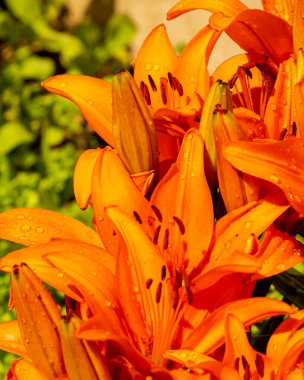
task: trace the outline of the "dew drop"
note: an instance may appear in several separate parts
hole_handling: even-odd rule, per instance
[[[193,76],[190,77],[190,82],[193,83],[194,83],[195,80]]]
[[[145,67],[147,71],[150,71],[152,67],[152,65],[149,61],[148,64],[147,62]]]
[[[195,172],[191,172],[190,176],[193,177],[195,177],[196,173],[195,175]]]
[[[286,265],[284,264],[279,264],[276,266],[277,270],[282,271],[286,270]]]
[[[226,242],[225,244],[225,248],[228,249],[230,247],[231,243],[230,242]]]
[[[189,156],[189,153],[187,152],[185,154],[184,152],[184,157],[186,160]]]
[[[270,181],[271,181],[276,184],[279,184],[280,183],[280,179],[275,175],[270,175],[269,177]]]
[[[244,229],[248,229],[252,226],[252,222],[250,221],[248,221],[246,222],[244,227],[246,228]]]
[[[181,181],[182,180],[186,179],[185,178],[185,177],[182,173],[180,176]]]
[[[187,358],[188,356],[189,355],[185,352],[181,352],[180,355],[182,358]]]
[[[24,215],[18,215],[17,218],[20,219],[24,219],[25,218]]]
[[[66,88],[67,86],[66,82],[60,82],[60,87],[62,88]]]
[[[36,230],[36,232],[41,233],[45,232],[44,231],[44,228],[42,227],[37,227]]]
[[[276,351],[278,350],[278,348],[277,344],[273,344],[273,350]]]
[[[29,224],[25,224],[21,226],[21,231],[23,232],[27,232],[31,230],[31,226]]]
[[[153,67],[154,70],[157,71],[160,69],[160,65],[159,64],[155,64]]]
[[[89,105],[93,105],[93,101],[92,100],[88,100],[87,102]]]
[[[276,104],[272,103],[270,106],[271,110],[274,111],[278,108],[277,107]]]
[[[187,140],[192,140],[193,136],[192,134],[188,134],[186,137]]]
[[[60,272],[56,274],[58,275],[57,276],[60,278],[64,278],[64,274]]]

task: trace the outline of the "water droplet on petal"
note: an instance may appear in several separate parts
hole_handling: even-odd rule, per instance
[[[279,184],[280,183],[280,179],[275,175],[270,175],[269,177],[270,181],[271,181],[276,184]]]
[[[66,88],[67,86],[66,82],[61,82],[60,85],[61,88]]]
[[[159,64],[155,64],[153,67],[154,70],[157,71],[160,69],[160,65]]]
[[[29,224],[25,224],[21,226],[21,231],[23,232],[27,232],[31,230],[31,226]]]
[[[249,229],[252,225],[252,221],[248,221],[246,222],[244,227],[246,228],[244,229]]]
[[[150,71],[152,67],[152,65],[149,61],[148,64],[147,62],[145,67],[147,71]]]
[[[64,278],[64,273],[60,272],[56,274],[58,275],[57,276],[60,278]]]
[[[271,110],[274,111],[278,108],[277,107],[276,104],[272,103],[270,106]]]
[[[44,228],[42,227],[37,227],[36,230],[36,232],[41,233],[45,232],[44,231]]]

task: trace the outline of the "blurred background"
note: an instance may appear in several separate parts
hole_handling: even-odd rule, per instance
[[[0,212],[17,207],[35,207],[52,209],[77,218],[89,225],[91,217],[90,211],[84,212],[79,210],[73,199],[72,175],[76,161],[81,152],[87,148],[100,146],[102,143],[85,122],[77,108],[70,102],[60,97],[47,93],[41,89],[40,82],[53,75],[65,73],[75,73],[110,79],[113,73],[123,67],[128,68],[144,38],[155,25],[165,22],[174,45],[180,52],[184,45],[208,20],[208,13],[202,11],[192,12],[168,23],[166,19],[166,12],[177,2],[173,0],[157,0],[151,1],[143,0],[0,0]],[[238,47],[223,37],[216,47],[210,62],[210,72],[216,67],[217,63],[239,51]],[[11,314],[7,309],[9,277],[0,272],[0,321],[11,319]],[[3,379],[13,355],[0,353],[0,379]],[[0,255],[16,249],[15,245],[0,240]],[[249,7],[261,7],[258,0],[247,0]]]

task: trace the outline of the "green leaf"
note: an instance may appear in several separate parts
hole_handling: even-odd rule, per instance
[[[53,75],[55,72],[55,62],[48,58],[44,58],[37,56],[33,55],[23,60],[20,68],[22,75],[23,79],[36,79],[41,81],[48,77]]]
[[[27,131],[23,125],[19,123],[15,122],[9,122],[2,125],[0,132],[1,140],[2,144],[0,144],[0,154],[6,154],[8,153],[18,146],[23,144],[28,143],[33,141],[33,137],[31,133]]]

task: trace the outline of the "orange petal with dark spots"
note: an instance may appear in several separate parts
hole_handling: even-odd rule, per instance
[[[79,108],[83,115],[91,126],[109,145],[114,146],[114,142],[112,134],[112,97],[111,92],[112,88],[111,84],[103,80],[82,75],[77,75],[65,74],[51,77],[42,83],[42,86],[49,91],[62,96],[74,102]]]
[[[236,367],[237,370],[241,379],[252,378],[260,379],[261,378],[270,379],[277,369],[274,361],[267,356],[256,351],[250,346],[243,323],[237,317],[237,316],[231,313],[227,313],[225,320],[226,333],[225,346],[225,354],[223,360],[225,364],[232,367]]]
[[[204,173],[204,144],[201,135],[197,130],[191,129],[186,133],[176,162],[170,169],[160,182],[154,192],[151,199],[151,203],[156,205],[163,215],[161,235],[161,239],[163,239],[165,231],[167,228],[169,232],[169,242],[168,251],[165,255],[171,257],[171,260],[181,268],[189,261],[188,265],[186,269],[190,273],[200,262],[203,258],[203,254],[208,248],[211,240],[213,228],[213,206],[209,188]],[[174,221],[175,217],[182,222],[185,231],[181,231],[178,225],[178,221]]]
[[[38,244],[42,244],[57,238],[68,239],[73,239],[95,245],[102,246],[102,245],[99,235],[93,230],[75,219],[54,211],[35,208],[18,208],[3,212],[0,216],[0,238],[12,241],[27,246],[33,246]]]
[[[153,111],[163,107],[163,102],[161,96],[161,91],[160,84],[161,78],[168,78],[168,73],[174,71],[177,61],[177,57],[167,34],[165,25],[161,24],[154,28],[146,38],[143,43],[136,57],[134,68],[134,78],[139,86],[142,81],[147,85],[151,101]]]

